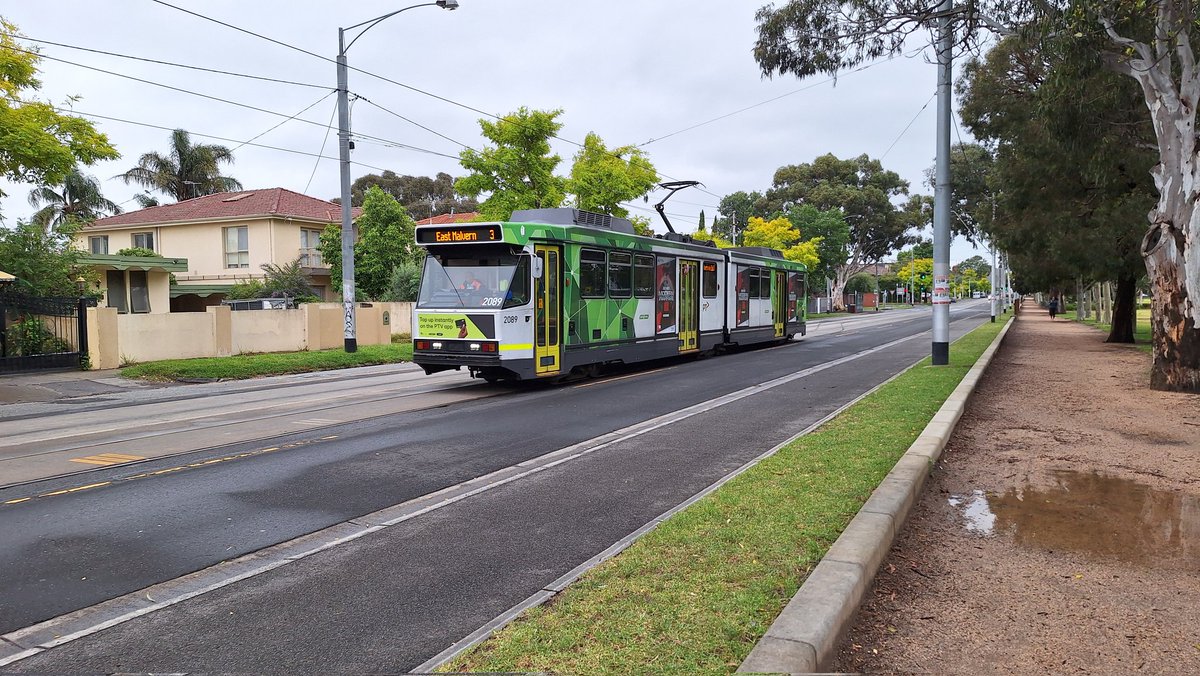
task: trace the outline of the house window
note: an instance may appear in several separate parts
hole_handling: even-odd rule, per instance
[[[324,266],[320,251],[320,237],[321,231],[313,229],[301,229],[300,234],[300,264],[305,267],[319,267]]]
[[[132,238],[133,247],[149,249],[149,250],[155,251],[154,240],[154,232],[143,232],[141,233],[133,233]]]
[[[106,274],[107,298],[107,306],[112,307],[117,309],[118,313],[123,314],[128,312],[126,281],[124,271],[114,270],[108,270]]]
[[[128,285],[130,297],[130,308],[133,313],[150,313],[150,307],[148,281],[148,275],[146,271],[130,270],[128,273]]]
[[[224,228],[225,268],[249,268],[248,244],[248,227],[244,226]]]
[[[108,254],[108,235],[103,235],[101,236],[93,236],[89,237],[89,249],[92,254]]]

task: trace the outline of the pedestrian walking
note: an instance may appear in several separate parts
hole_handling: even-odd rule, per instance
[[[1059,300],[1056,298],[1051,298],[1048,304],[1048,309],[1051,320],[1055,320],[1054,319],[1059,310]]]

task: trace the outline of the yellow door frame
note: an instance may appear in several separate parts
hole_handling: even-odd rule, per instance
[[[680,259],[679,263],[680,269],[680,296],[678,302],[679,352],[686,352],[699,350],[698,333],[699,315],[698,310],[699,276],[700,264],[698,260]]]
[[[775,333],[775,337],[783,337],[787,318],[787,271],[776,270],[772,272],[772,305],[773,311],[772,313]]]
[[[537,244],[535,248],[535,254],[542,262],[542,275],[535,280],[535,332],[534,349],[535,375],[542,376],[557,374],[561,368],[561,286],[562,250],[561,246]]]

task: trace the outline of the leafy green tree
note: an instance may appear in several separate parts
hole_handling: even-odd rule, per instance
[[[643,152],[634,146],[623,146],[609,151],[596,133],[587,133],[583,146],[575,156],[570,175],[565,184],[565,191],[574,195],[576,208],[625,218],[629,213],[620,203],[644,196],[658,183],[658,174]]]
[[[786,218],[781,217],[768,221],[758,217],[751,217],[744,235],[744,245],[749,246],[762,246],[779,250],[789,260],[799,262],[811,268],[817,265],[819,261],[817,252],[819,240],[802,241],[800,232]]]
[[[702,209],[699,214],[698,225],[698,230],[706,230],[706,218],[705,211]]]
[[[44,225],[51,224],[57,225],[70,220],[81,222],[89,222],[106,215],[122,213],[120,207],[103,196],[99,183],[95,177],[82,174],[76,165],[66,176],[61,186],[44,186],[33,189],[28,198],[30,205],[36,208],[41,207],[32,217],[33,222]]]
[[[919,300],[925,294],[930,293],[932,288],[933,258],[916,258],[915,260],[901,261],[903,265],[896,273],[901,283],[906,286],[913,284],[915,292],[914,299]]]
[[[866,155],[844,160],[828,153],[809,163],[781,167],[775,173],[772,187],[761,202],[770,213],[785,212],[798,205],[808,204],[824,211],[835,210],[841,212],[850,229],[846,261],[837,266],[832,277],[834,298],[841,297],[846,280],[880,260],[908,241],[907,231],[919,224],[920,209],[897,207],[891,200],[908,194],[908,184],[894,172],[884,169],[879,161],[871,159]]]
[[[163,256],[149,248],[143,247],[127,247],[117,251],[115,255],[123,256],[146,257],[155,257],[162,258]]]
[[[762,195],[757,192],[749,192],[739,191],[723,197],[719,204],[720,219],[714,220],[714,224],[712,229],[713,235],[732,242],[741,242],[740,236],[747,226],[751,216],[764,217],[766,214],[756,210],[756,206],[762,199]]]
[[[553,173],[562,159],[551,151],[549,140],[562,128],[557,118],[563,111],[534,111],[522,108],[494,122],[483,118],[479,121],[483,136],[493,143],[479,152],[469,148],[460,153],[460,162],[469,173],[455,181],[455,189],[460,194],[474,199],[484,193],[490,194],[480,205],[480,214],[487,220],[506,220],[514,210],[559,207],[565,198],[565,180]]]
[[[291,297],[298,303],[315,302],[319,300],[309,283],[309,278],[304,272],[299,258],[284,264],[265,263],[260,266],[264,272],[263,289],[269,297]]]
[[[454,186],[455,179],[445,172],[439,172],[435,177],[400,175],[390,170],[385,170],[380,174],[367,174],[356,179],[351,185],[352,206],[362,206],[365,193],[370,186],[374,185],[396,198],[405,208],[408,213],[418,220],[436,215],[475,212],[478,208],[478,203],[474,200],[457,195]]]
[[[220,165],[233,162],[233,154],[227,147],[214,144],[192,144],[188,131],[176,128],[171,134],[170,151],[165,155],[155,152],[144,153],[138,160],[138,165],[119,176],[128,184],[133,183],[165,194],[177,201],[223,192],[241,190],[242,184],[236,179],[220,175]]]
[[[797,227],[800,232],[811,240],[819,240],[817,247],[818,264],[809,270],[809,280],[827,280],[835,278],[838,267],[846,264],[849,256],[850,228],[839,210],[821,210],[809,204],[803,204],[787,210],[786,217]]]
[[[1150,386],[1162,389],[1200,391],[1200,250],[1200,207],[1193,188],[1200,183],[1196,124],[1200,71],[1196,66],[1196,3],[1192,0],[1157,0],[1151,3],[1129,0],[979,0],[948,16],[956,40],[955,51],[976,52],[993,31],[1013,35],[1000,43],[1016,40],[1040,47],[1036,57],[1015,63],[1017,70],[1104,68],[1135,83],[1143,106],[1138,117],[1152,126],[1155,161],[1150,168],[1157,199],[1139,248],[1151,280],[1154,357]],[[926,29],[937,17],[941,5],[900,0],[790,0],[758,11],[759,37],[753,53],[765,75],[790,73],[802,77],[845,70],[876,58],[902,53],[907,36]],[[1104,99],[1120,90],[1082,90],[1068,83],[1077,78],[1049,78],[1036,84],[1064,84],[1082,95],[1073,101],[1081,112],[1099,110],[1092,92]],[[1042,276],[1069,274],[1070,268],[1043,249],[1038,259],[1027,263]],[[1028,233],[1029,244],[1045,233]],[[997,114],[991,118],[1004,123],[1008,118]]]
[[[77,281],[84,278],[86,288],[95,288],[99,276],[89,268],[79,265],[78,261],[84,252],[74,247],[73,239],[81,227],[72,221],[46,226],[30,222],[18,221],[14,228],[0,228],[0,269],[18,277],[17,288],[30,294],[48,296],[79,296]]]
[[[114,159],[120,156],[106,135],[97,131],[92,123],[82,118],[61,114],[51,104],[34,100],[34,94],[42,85],[36,77],[38,58],[36,54],[16,41],[13,36],[19,33],[17,26],[0,18],[0,176],[12,182],[51,186],[61,185],[78,163],[89,165],[101,160]],[[0,198],[6,194],[0,189]]]
[[[650,219],[642,216],[630,216],[629,219],[634,229],[635,233],[642,236],[651,237],[655,234],[650,224]]]
[[[364,199],[363,212],[355,221],[358,234],[355,246],[355,272],[356,296],[377,301],[385,298],[390,291],[393,270],[402,263],[414,261],[420,253],[414,242],[415,223],[395,198],[375,185],[368,189]],[[341,229],[338,224],[329,224],[320,236],[319,246],[323,261],[330,265],[332,280],[342,279]]]
[[[385,299],[391,301],[413,301],[417,300],[423,267],[419,262],[407,261],[396,266],[392,272],[389,292]]]
[[[876,291],[876,280],[873,274],[863,272],[855,275],[848,280],[845,289],[845,293],[870,293]]]
[[[965,273],[966,270],[973,270],[976,279],[983,278],[987,278],[991,273],[991,266],[981,255],[975,255],[959,263],[959,269]]]
[[[1136,286],[1145,269],[1141,252],[1142,216],[1156,202],[1150,173],[1155,161],[1152,126],[1143,118],[1141,94],[1121,76],[1105,70],[1100,63],[1087,64],[1070,60],[1054,62],[1039,57],[1043,46],[1020,38],[1003,39],[984,59],[969,62],[961,87],[964,121],[980,139],[996,144],[996,151],[987,182],[999,195],[995,205],[983,204],[979,211],[997,213],[997,221],[984,227],[1009,255],[1013,266],[1024,282],[1042,289],[1062,288],[1095,281],[1117,280],[1117,300],[1109,342],[1133,342]]]

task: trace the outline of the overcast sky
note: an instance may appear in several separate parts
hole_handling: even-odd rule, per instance
[[[933,194],[923,175],[934,159],[936,69],[921,51],[839,76],[835,85],[828,77],[763,79],[752,55],[758,1],[704,0],[462,0],[457,12],[422,6],[391,18],[372,29],[347,52],[350,65],[454,102],[450,103],[351,70],[349,91],[438,133],[432,133],[359,100],[353,107],[353,131],[432,153],[359,140],[354,155],[353,177],[385,169],[409,175],[463,174],[456,158],[462,146],[482,147],[477,110],[501,116],[523,105],[536,109],[563,108],[561,141],[554,141],[564,175],[587,132],[597,132],[609,147],[640,143],[665,179],[699,179],[706,188],[678,192],[667,205],[677,230],[693,231],[703,208],[710,224],[720,197],[738,190],[766,191],[778,166],[809,162],[828,151],[844,159],[866,153],[910,182],[910,191]],[[42,98],[61,105],[74,95],[74,110],[163,128],[155,128],[111,120],[95,120],[123,156],[85,169],[101,179],[106,196],[132,210],[138,188],[115,179],[147,151],[167,152],[169,128],[187,128],[198,141],[236,147],[312,105],[306,112],[257,138],[256,143],[337,158],[336,131],[325,134],[335,110],[335,67],[332,63],[147,0],[0,0],[0,13],[31,39],[320,86],[273,83],[135,61],[41,43],[42,54],[283,114],[274,115],[46,59],[41,62]],[[411,4],[401,1],[316,2],[309,0],[167,0],[181,7],[333,59],[337,51],[337,27],[355,24]],[[244,145],[224,172],[251,188],[283,187],[326,199],[339,195],[337,161]],[[33,212],[25,200],[31,186],[4,183],[3,214],[8,224]],[[953,263],[980,252],[959,239],[952,246]],[[655,195],[634,214],[651,216]],[[654,214],[655,230],[666,231]]]

